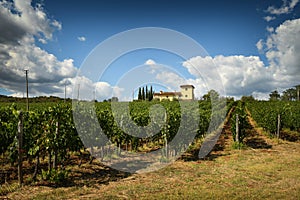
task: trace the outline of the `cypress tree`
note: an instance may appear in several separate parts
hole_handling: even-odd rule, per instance
[[[138,96],[138,100],[141,100],[142,99],[141,88],[139,86]]]
[[[149,96],[149,100],[150,102],[153,98],[154,92],[152,86],[150,88]]]
[[[146,88],[145,94],[146,96],[145,95],[145,100],[149,100],[149,93],[147,85]]]
[[[145,100],[145,91],[143,86],[142,91],[142,100]]]

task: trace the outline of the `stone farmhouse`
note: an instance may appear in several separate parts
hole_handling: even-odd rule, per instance
[[[164,100],[168,100],[173,101],[174,99],[183,100],[194,100],[194,88],[196,88],[192,85],[181,85],[180,88],[180,92],[165,92],[161,91],[158,93],[154,93],[153,98],[154,99],[160,100],[160,101]]]

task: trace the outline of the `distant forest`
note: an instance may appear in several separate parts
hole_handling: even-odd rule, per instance
[[[272,101],[280,101],[278,100],[287,101],[293,101],[300,100],[300,85],[284,90],[281,94],[276,90],[272,91],[269,95],[269,100]],[[64,98],[62,98],[54,96],[41,96],[37,97],[30,97],[29,100],[30,103],[49,102],[60,102],[64,101]],[[151,101],[153,98],[154,91],[151,85],[150,89],[146,86],[147,87],[143,87],[139,88],[138,93],[138,100],[146,100]],[[0,95],[0,102],[12,102],[10,103],[17,102],[15,103],[21,102],[25,103],[27,98],[23,97],[15,97],[3,95]],[[217,93],[213,90],[207,93],[201,98],[204,100],[209,100],[206,98],[210,97],[212,92],[213,92]],[[244,96],[243,95],[242,100],[255,100],[253,96]],[[109,101],[107,102],[114,101],[118,101],[118,97],[112,97],[111,99],[105,100],[104,101],[104,102]],[[71,102],[72,100],[71,98],[67,98],[65,102]]]
[[[41,96],[37,97],[33,97],[29,98],[29,102],[31,103],[48,102],[60,102],[65,100],[62,98],[57,97],[53,96],[45,97],[47,96]],[[21,102],[25,103],[26,102],[26,98],[6,96],[4,95],[0,95],[0,102]],[[73,100],[69,98],[66,99],[67,102],[71,102]]]

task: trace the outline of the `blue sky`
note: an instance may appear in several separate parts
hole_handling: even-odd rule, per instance
[[[258,98],[267,98],[267,94],[276,89],[281,90],[299,84],[299,75],[300,39],[297,35],[299,28],[300,7],[298,0],[269,0],[263,1],[259,0],[197,1],[132,1],[110,0],[98,1],[94,0],[80,1],[63,0],[59,1],[47,0],[0,0],[0,18],[4,19],[0,24],[0,60],[2,71],[0,79],[0,94],[9,94],[15,96],[22,96],[24,92],[24,80],[23,65],[27,65],[30,71],[30,96],[47,95],[63,96],[63,85],[67,84],[69,97],[72,93],[73,87],[78,69],[93,49],[100,43],[114,35],[127,30],[144,27],[160,27],[174,30],[184,34],[198,42],[208,53],[208,58],[196,57],[185,60],[171,53],[148,49],[133,52],[122,56],[117,60],[113,62],[107,72],[98,83],[92,82],[85,76],[84,83],[96,88],[100,100],[111,97],[113,91],[122,99],[127,100],[131,99],[121,92],[130,89],[116,84],[121,77],[136,66],[142,65],[151,60],[153,65],[167,65],[183,74],[185,81],[170,72],[159,70],[155,71],[155,76],[159,78],[161,73],[166,75],[164,79],[166,88],[176,90],[181,83],[196,84],[196,95],[199,99],[210,87],[206,87],[201,78],[194,73],[190,65],[198,66],[198,70],[204,71],[213,65],[219,70],[219,74],[227,96],[239,97],[243,95],[253,95]],[[174,81],[169,80],[173,76]]]
[[[62,22],[63,28],[56,36],[57,42],[42,46],[49,51],[54,53],[61,59],[69,57],[74,58],[76,66],[79,66],[88,53],[100,42],[117,33],[131,29],[141,27],[163,27],[179,31],[191,37],[197,41],[208,51],[210,55],[234,55],[238,54],[247,55],[257,55],[259,54],[255,45],[257,41],[266,35],[266,30],[267,22],[262,18],[265,14],[264,10],[272,3],[257,1],[184,1],[144,1],[88,1],[84,2],[78,1],[63,1],[59,2],[46,0],[44,3],[46,8],[50,15]],[[86,38],[86,42],[80,42],[77,38],[81,36]]]

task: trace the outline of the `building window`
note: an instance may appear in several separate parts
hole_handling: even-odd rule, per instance
[[[165,97],[168,98],[168,96]]]
[[[185,95],[185,97],[188,97],[188,95]]]
[[[189,89],[185,88],[185,92],[186,91]]]

